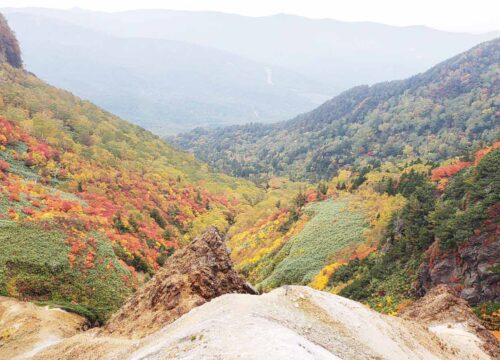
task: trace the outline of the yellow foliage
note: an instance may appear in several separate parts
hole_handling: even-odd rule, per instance
[[[422,164],[415,164],[405,168],[402,172],[403,173],[407,173],[411,171],[412,170],[418,173],[424,173],[424,174],[429,172],[431,168],[430,165]]]
[[[390,221],[392,214],[403,207],[406,201],[402,195],[391,196],[387,194],[380,194],[368,187],[359,189],[356,194],[355,200],[351,202],[351,206],[362,209],[365,214],[370,225],[370,228],[366,230],[364,234],[368,244],[373,244],[378,243]]]
[[[329,185],[329,188],[334,189],[336,189],[341,186],[345,186],[347,190],[348,188],[349,190],[349,180],[352,174],[352,172],[348,170],[343,169],[341,170],[340,170],[337,176],[332,179]]]
[[[320,290],[324,290],[330,278],[337,268],[338,269],[344,263],[340,262],[335,262],[335,263],[325,266],[314,278],[309,285],[310,286],[315,289]]]

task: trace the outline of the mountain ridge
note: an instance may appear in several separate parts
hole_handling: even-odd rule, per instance
[[[149,127],[162,135],[173,133],[173,119],[186,127],[177,127],[174,132],[199,125],[213,126],[234,124],[252,121],[272,122],[285,119],[311,109],[325,99],[342,91],[356,85],[406,77],[425,69],[492,36],[450,33],[420,28],[400,28],[377,24],[339,22],[300,18],[296,16],[260,17],[253,18],[228,14],[168,11],[108,13],[39,9],[11,9],[6,12],[11,21],[22,15],[32,17],[18,34],[24,40],[27,64],[38,64],[35,72],[47,80],[70,89],[117,113],[138,123],[154,120],[164,126]],[[252,70],[236,61],[236,68],[229,77],[225,68],[194,60],[206,56],[208,60],[225,61],[219,56],[196,54],[194,59],[188,59],[190,72],[171,78],[158,65],[150,62],[141,68],[155,68],[159,75],[141,82],[141,73],[120,59],[103,69],[98,67],[95,58],[68,56],[78,44],[61,51],[62,46],[47,48],[33,46],[44,42],[44,24],[52,21],[61,21],[119,38],[137,38],[180,41],[231,53],[252,63]],[[275,79],[273,89],[266,85],[266,71],[265,67],[271,68]],[[217,81],[223,81],[228,91],[212,85],[210,72],[217,74]],[[115,49],[98,53],[99,61],[113,54]],[[104,79],[111,77],[113,81],[103,81],[86,66],[95,67],[94,72],[99,71]],[[128,75],[131,81],[120,86],[111,86]],[[127,73],[114,74],[120,69],[120,63],[128,69]],[[61,74],[59,68],[63,70],[74,62],[74,68]],[[56,32],[49,37],[59,38],[65,30]],[[153,56],[147,51],[142,51],[144,59]],[[167,54],[167,63],[176,56]],[[30,32],[35,39],[28,42]],[[189,83],[189,92],[182,89]],[[78,37],[73,36],[74,43],[78,43]],[[262,85],[255,82],[260,78]]]
[[[21,13],[11,13],[8,18],[23,43],[26,68],[58,86],[68,89],[116,114],[160,135],[170,134],[200,125],[212,127],[230,123],[256,120],[269,121],[281,120],[300,112],[310,110],[329,97],[321,84],[291,70],[261,62],[257,62],[231,52],[173,39],[129,37],[125,38],[91,29],[62,20]]]
[[[437,65],[424,73],[416,75],[407,79],[355,87],[333,98],[314,110],[290,120],[274,124],[251,124],[212,130],[200,129],[168,139],[174,144],[193,153],[219,170],[238,176],[287,175],[294,179],[306,179],[313,180],[330,178],[342,165],[362,166],[371,161],[401,157],[406,145],[411,146],[406,150],[416,156],[436,160],[457,155],[456,141],[462,142],[461,146],[470,146],[477,142],[476,133],[486,141],[493,141],[495,137],[495,94],[499,93],[500,83],[494,76],[495,68],[500,60],[500,38],[482,44]],[[447,132],[451,127],[456,131],[452,143],[445,139],[451,136]],[[464,103],[475,103],[473,107],[465,108]]]

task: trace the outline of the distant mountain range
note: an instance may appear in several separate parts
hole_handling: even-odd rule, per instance
[[[118,38],[53,19],[29,14],[11,14],[9,20],[23,44],[23,52],[27,68],[41,77],[61,87],[66,88],[85,98],[93,100],[99,105],[159,134],[167,134],[200,126],[218,126],[251,121],[279,121],[313,108],[326,99],[326,95],[315,93],[323,86],[292,71],[275,66],[249,60],[222,50],[177,41],[131,38]]]
[[[349,23],[332,20],[313,20],[295,16],[281,15],[257,18],[218,13],[151,10],[111,13],[91,12],[77,9],[63,10],[27,8],[3,10],[22,44],[26,67],[42,78],[86,98],[111,111],[161,135],[170,134],[200,126],[211,127],[252,122],[273,122],[287,119],[312,109],[333,95],[352,86],[405,77],[423,70],[440,61],[496,35],[492,33],[479,35],[443,32],[423,27],[395,27],[372,23]]]

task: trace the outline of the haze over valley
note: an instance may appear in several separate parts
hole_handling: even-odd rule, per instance
[[[500,5],[480,0],[466,8],[461,2],[407,1],[408,9],[394,0],[337,2],[290,0],[162,0],[161,5],[194,10],[140,9],[159,3],[154,0],[16,0],[15,8],[5,8],[0,15],[0,359],[27,360],[175,360],[179,359],[364,360],[493,360],[500,359],[500,41],[493,17]],[[443,28],[474,28],[475,34],[442,31],[415,25],[416,20]],[[364,21],[346,22],[301,16],[322,12]],[[300,15],[268,14],[278,7]],[[408,26],[391,26],[372,22],[379,19]],[[84,4],[93,10],[65,7]],[[14,1],[0,0],[0,8]],[[239,15],[223,12],[233,8]]]
[[[5,9],[6,15],[23,45],[24,60],[28,69],[44,79],[92,101],[106,109],[162,136],[169,135],[199,127],[216,127],[254,122],[269,123],[289,119],[298,114],[309,111],[335,95],[353,86],[408,77],[481,42],[495,37],[495,33],[479,34],[450,33],[423,27],[397,27],[365,22],[350,23],[326,19],[318,20],[286,15],[251,17],[211,12],[192,12],[151,10],[105,13],[77,9],[63,10],[36,8]]]

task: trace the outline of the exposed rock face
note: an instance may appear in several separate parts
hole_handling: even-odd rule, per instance
[[[0,62],[7,62],[12,66],[16,68],[22,68],[22,61],[20,48],[16,38],[14,34],[10,28],[4,16],[0,13]]]
[[[430,330],[445,338],[454,332],[458,332],[463,329],[476,335],[483,342],[482,347],[494,358],[500,358],[500,345],[496,339],[482,324],[469,307],[467,301],[459,297],[456,291],[450,286],[442,284],[435,287],[428,292],[425,297],[417,301],[409,307],[402,310],[400,317],[417,321],[429,327]],[[465,337],[456,344],[459,348],[468,346]]]
[[[186,247],[176,252],[148,283],[134,294],[104,328],[103,333],[110,333],[136,337],[140,337],[149,334],[174,321],[193,308],[201,305],[218,296],[229,293],[244,293],[255,294],[255,290],[239,276],[233,268],[224,240],[216,229],[212,227]]]
[[[487,360],[492,358],[481,348],[482,341],[465,327],[450,334],[430,330],[419,322],[381,314],[349,299],[301,286],[290,286],[276,289],[269,293],[259,296],[243,294],[226,294],[196,308],[155,333],[141,339],[129,339],[106,334],[97,334],[91,331],[74,336],[38,354],[36,360],[145,359],[153,360],[166,359],[239,359],[338,360],[383,359],[398,360],[402,359]]]
[[[500,272],[494,270],[494,266],[500,265],[500,239],[495,230],[472,238],[455,251],[441,252],[436,242],[429,250],[426,259],[420,269],[417,286],[417,291],[421,296],[438,284],[449,284],[459,291],[460,296],[472,305],[490,301],[500,301]]]
[[[87,327],[87,320],[81,316],[64,311],[59,309],[37,306],[31,303],[19,301],[14,299],[4,297],[0,297],[0,359],[26,359],[30,358],[46,348],[80,332]]]

